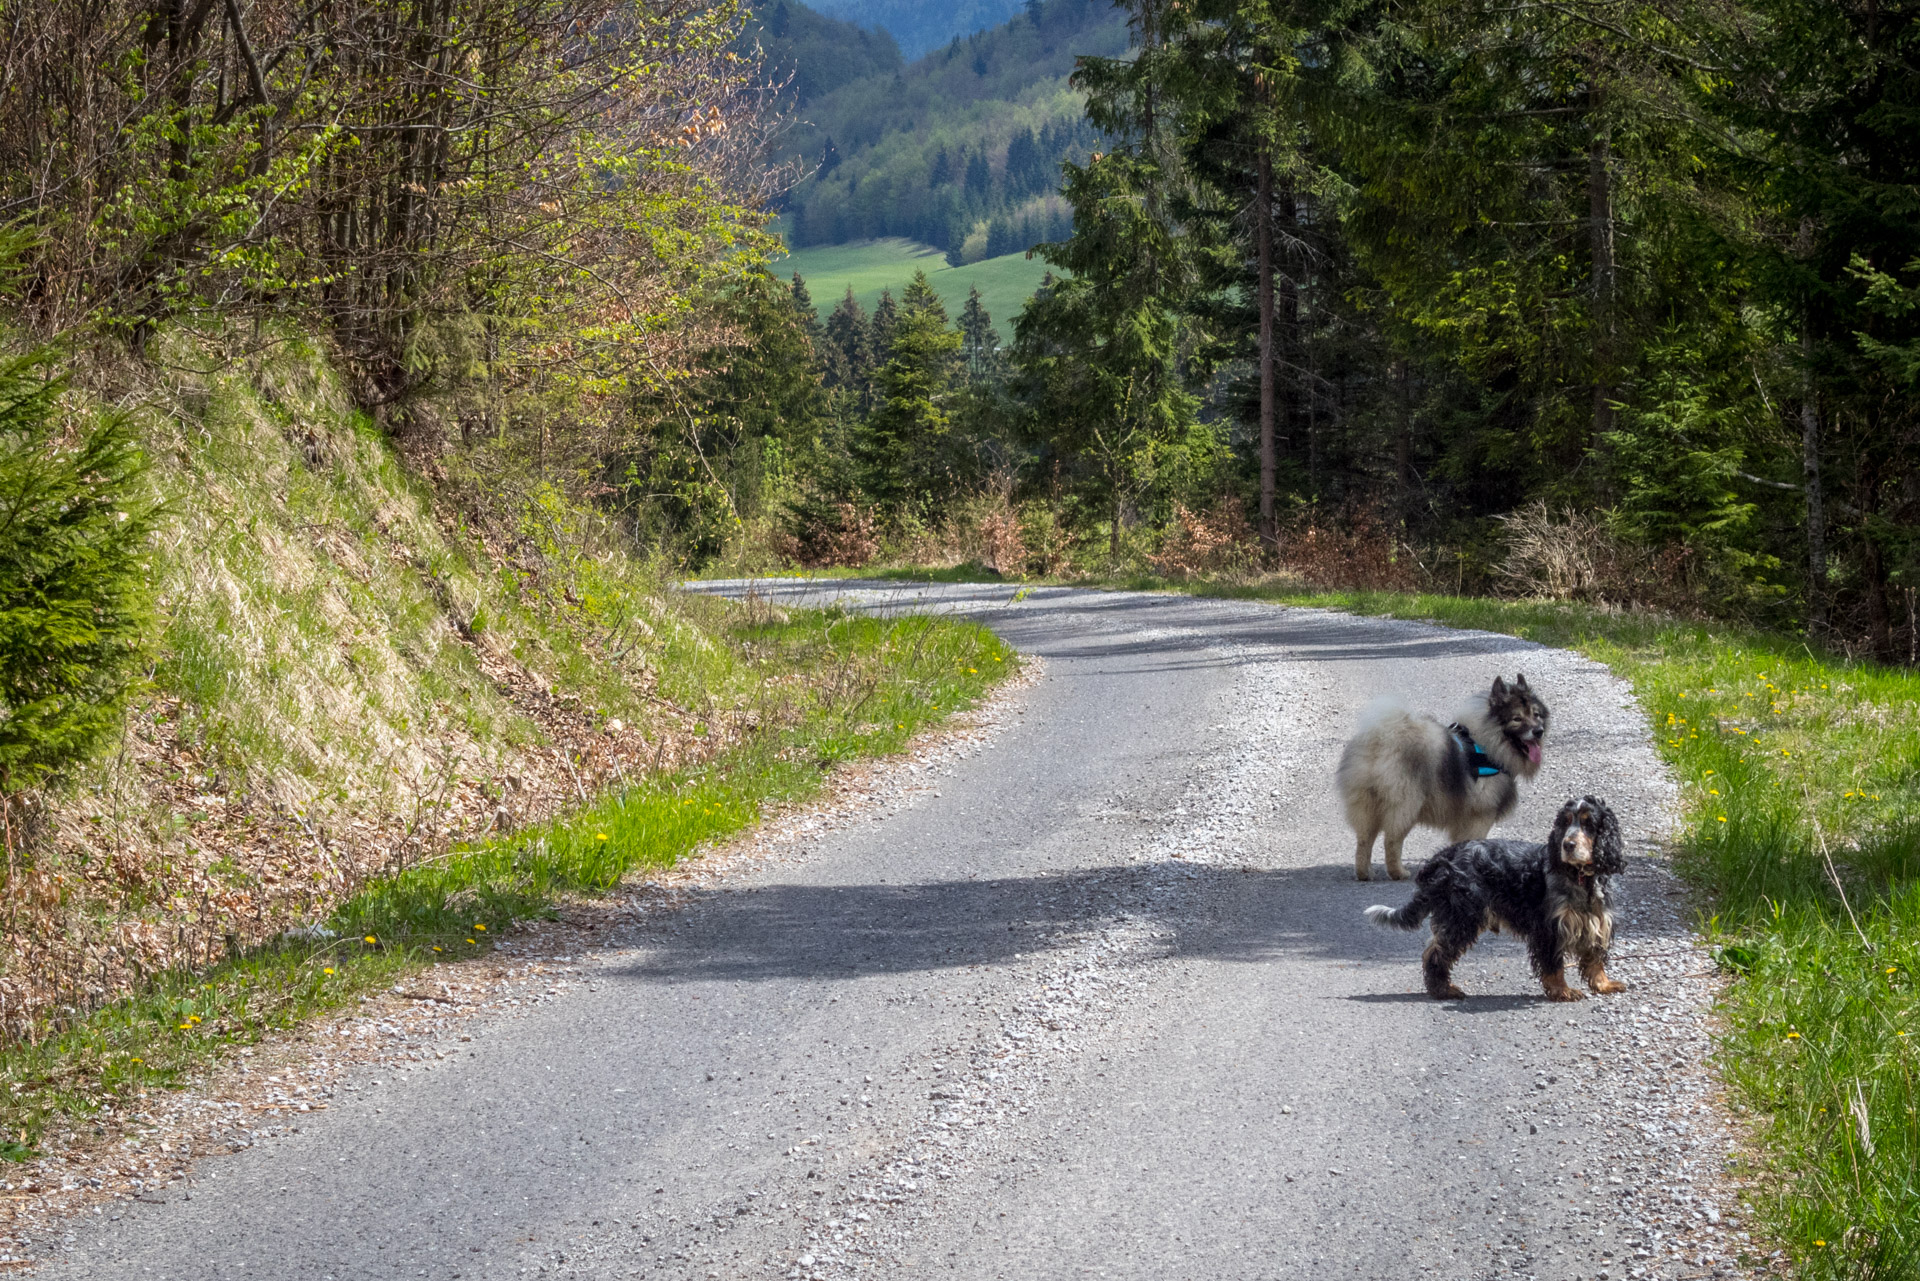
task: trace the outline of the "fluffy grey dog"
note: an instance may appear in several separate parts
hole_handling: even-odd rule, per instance
[[[1518,800],[1517,778],[1531,778],[1540,767],[1550,711],[1520,674],[1511,685],[1496,676],[1488,693],[1474,698],[1451,725],[1409,710],[1392,699],[1377,700],[1363,712],[1358,731],[1344,749],[1335,775],[1348,820],[1356,835],[1355,866],[1358,880],[1371,880],[1371,853],[1375,838],[1384,832],[1386,868],[1391,879],[1405,879],[1401,848],[1415,825],[1442,829],[1453,843],[1484,838],[1494,823],[1510,814]]]

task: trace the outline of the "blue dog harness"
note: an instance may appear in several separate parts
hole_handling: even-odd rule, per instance
[[[1467,754],[1467,766],[1475,777],[1486,778],[1505,773],[1504,769],[1493,762],[1462,725],[1455,723],[1449,728]]]

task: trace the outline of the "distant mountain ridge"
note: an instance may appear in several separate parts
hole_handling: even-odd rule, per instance
[[[947,3],[930,3],[926,0],[818,0],[814,7],[823,13],[868,28],[882,29],[891,34],[905,57],[913,60],[953,40],[1004,23],[1029,5],[1029,0],[953,0]]]
[[[1056,189],[1062,160],[1085,158],[1099,138],[1085,119],[1083,98],[1068,82],[1079,56],[1120,56],[1129,46],[1126,16],[1108,0],[1028,0],[1018,16],[998,27],[960,39],[896,72],[871,75],[842,85],[808,104],[783,142],[786,158],[802,161],[812,172],[787,195],[788,240],[797,247],[901,236],[943,249],[956,264],[1023,250],[1037,241],[1064,237],[1071,223]]]

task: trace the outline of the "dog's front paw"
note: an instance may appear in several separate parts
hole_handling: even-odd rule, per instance
[[[1602,978],[1600,981],[1590,984],[1591,990],[1598,994],[1612,995],[1628,990],[1628,985],[1610,978]]]
[[[1450,984],[1442,991],[1429,991],[1433,999],[1442,1001],[1465,998],[1467,994],[1456,985]]]
[[[1391,866],[1388,870],[1388,874],[1392,880],[1398,881],[1407,879],[1407,873],[1403,867],[1397,866]]]
[[[1575,1002],[1585,1000],[1585,994],[1568,987],[1561,986],[1557,988],[1548,988],[1546,992],[1547,999],[1558,1002]]]
[[[1356,881],[1365,882],[1372,880],[1370,869],[1356,869]]]

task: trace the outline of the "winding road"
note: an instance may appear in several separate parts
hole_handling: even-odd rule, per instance
[[[446,1061],[350,1094],[296,1132],[199,1165],[193,1195],[87,1221],[46,1277],[365,1281],[389,1278],[1241,1278],[1695,1277],[1733,1274],[1732,1206],[1716,1188],[1728,1143],[1715,1125],[1702,1005],[1711,991],[1676,884],[1653,857],[1675,805],[1628,689],[1597,663],[1507,637],[1315,611],[1153,594],[769,581],[753,588],[776,602],[958,612],[981,618],[1041,665],[1037,679],[1003,696],[992,741],[912,765],[895,803],[811,835],[793,857],[744,867],[674,912],[640,914],[590,962],[586,988],[449,1046]],[[1620,887],[1624,997],[1546,1004],[1517,944],[1489,937],[1455,972],[1470,999],[1439,1005],[1419,992],[1419,937],[1370,927],[1364,906],[1405,901],[1408,885],[1356,882],[1330,775],[1357,708],[1386,691],[1443,714],[1498,673],[1524,672],[1553,708],[1546,766],[1500,834],[1538,837],[1566,795],[1599,792],[1623,814],[1635,863]],[[1408,844],[1412,860],[1440,844],[1423,831]]]

